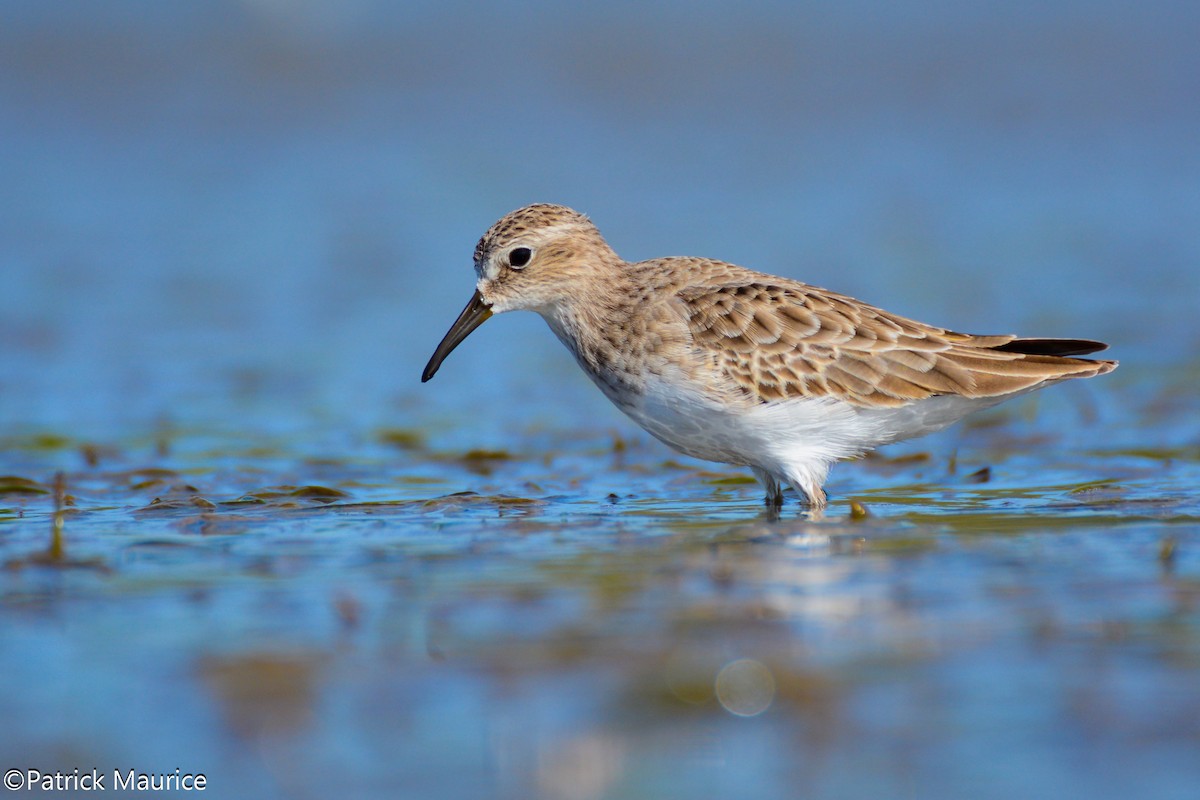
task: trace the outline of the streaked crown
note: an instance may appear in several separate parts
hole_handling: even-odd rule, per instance
[[[511,212],[492,225],[479,241],[474,252],[475,269],[480,279],[496,279],[507,266],[516,266],[509,257],[516,248],[529,248],[533,258],[544,264],[548,261],[562,261],[564,256],[575,254],[582,249],[594,249],[599,253],[612,254],[596,226],[584,215],[565,206],[550,204],[533,204]]]

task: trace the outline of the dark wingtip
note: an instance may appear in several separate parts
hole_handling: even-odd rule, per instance
[[[1017,353],[1027,355],[1066,357],[1080,356],[1102,351],[1108,348],[1107,344],[1099,341],[1078,339],[1027,338],[1016,339],[1003,345],[990,348],[997,351]]]

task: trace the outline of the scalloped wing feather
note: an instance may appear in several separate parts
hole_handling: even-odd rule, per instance
[[[1117,362],[1047,355],[1052,352],[1093,352],[1105,346],[1085,340],[1023,340],[1011,335],[983,336],[964,334],[910,320],[838,294],[797,283],[788,285],[757,280],[713,286],[690,286],[675,294],[695,349],[702,361],[734,382],[745,398],[767,403],[800,397],[832,397],[863,407],[893,407],[938,395],[957,395],[969,398],[993,398],[1022,392],[1049,381],[1102,374],[1113,370]]]

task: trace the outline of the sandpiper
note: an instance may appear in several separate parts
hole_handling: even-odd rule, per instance
[[[534,204],[505,215],[486,232],[474,250],[477,290],[434,352],[421,377],[428,382],[451,351],[493,314],[524,309],[538,312],[592,380],[616,406],[655,437],[684,454],[705,460],[748,466],[765,487],[767,504],[779,508],[786,484],[818,510],[827,500],[822,486],[832,464],[880,446],[940,430],[972,412],[1064,379],[1089,377],[1113,371],[1118,362],[1077,358],[1108,347],[1092,340],[963,334],[901,317],[842,294],[711,259],[673,256],[630,263],[617,256],[588,217],[562,205]]]

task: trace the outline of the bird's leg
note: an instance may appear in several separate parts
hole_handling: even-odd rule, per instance
[[[767,507],[777,511],[783,506],[783,498],[782,485],[771,473],[756,467],[751,467],[752,471],[755,476],[763,485],[766,491],[764,502]]]
[[[827,473],[827,467],[819,472],[796,472],[789,475],[789,481],[794,489],[800,496],[803,502],[815,512],[823,511],[827,503],[827,495],[822,486]]]

